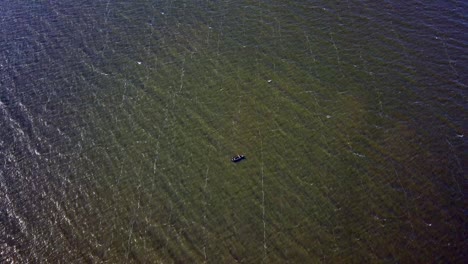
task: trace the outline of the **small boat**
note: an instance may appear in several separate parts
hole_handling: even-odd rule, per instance
[[[234,156],[231,160],[233,162],[239,162],[244,159],[246,159],[245,155],[236,155],[238,156]]]

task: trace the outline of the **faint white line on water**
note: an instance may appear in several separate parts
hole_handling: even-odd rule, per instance
[[[406,208],[408,219],[409,222],[412,230],[412,233],[415,234],[414,227],[411,221],[410,211],[408,207],[409,205],[409,200],[408,195],[404,186],[402,185],[400,177],[398,173],[398,172],[394,166],[394,168],[395,174],[397,178],[399,184],[404,192],[405,196],[406,206]]]
[[[436,35],[436,39],[442,40],[440,41],[444,44],[443,45],[445,52],[445,54],[447,58],[448,62],[448,64],[454,73],[457,77],[459,76],[458,73],[454,67],[453,68],[452,60],[449,55],[447,45],[445,39],[441,37],[437,37]]]
[[[453,179],[458,188],[458,190],[461,196],[463,197],[464,195],[462,191],[462,189],[459,184],[453,173],[451,173]],[[459,159],[456,155],[454,155],[455,159],[456,162],[459,167],[461,172],[463,173],[463,167]],[[454,153],[456,152],[451,142],[447,139],[446,140],[447,142],[450,147],[451,151]]]
[[[123,174],[123,166],[125,165],[121,164],[121,166],[119,176],[117,180],[117,184],[119,184]]]
[[[183,81],[185,73],[185,63],[186,59],[185,58],[185,54],[182,61],[181,71],[180,78],[180,80],[179,93],[182,91],[184,82]]]
[[[206,244],[207,238],[206,226],[207,220],[207,213],[206,215],[207,207],[207,194],[208,180],[209,166],[208,166],[206,171],[205,176],[204,193],[204,206],[203,223],[204,241],[203,249],[204,259],[204,263],[207,263]]]
[[[338,65],[341,65],[341,60],[339,55],[339,51],[333,38],[333,32],[330,32],[330,39],[334,48],[336,52],[337,59]],[[340,67],[340,71],[341,73],[341,69]]]
[[[127,260],[129,259],[129,255],[131,250],[131,241],[133,233],[133,229],[134,221],[133,218],[131,222],[130,221],[129,229],[129,233],[127,242],[127,246],[125,255],[125,259]]]
[[[275,17],[274,18],[278,25],[277,32],[278,30],[278,34],[280,38],[282,37],[281,33],[281,29],[282,30],[280,21]]]
[[[170,207],[168,221],[166,225],[167,225],[167,230],[166,241],[166,245],[163,247],[167,247],[169,244],[169,235],[171,230],[172,224],[171,225],[172,219],[172,214],[173,206],[171,201],[169,199],[169,203]]]
[[[263,231],[263,247],[264,255],[262,261],[263,262],[264,262],[267,256],[267,250],[266,252],[267,247],[266,238],[266,231],[265,210],[265,202],[264,181],[264,173],[263,152],[263,141],[260,129],[258,127],[258,131],[260,140],[260,156],[261,162],[260,160],[261,168],[261,180],[262,200],[262,211]]]
[[[154,159],[153,166],[153,174],[156,174],[157,168],[157,162],[159,159],[159,151],[160,147],[159,146],[160,139],[160,135],[159,133],[156,139],[156,151],[155,155],[156,155]]]
[[[312,45],[307,34],[305,30],[304,29],[304,33],[308,47],[309,55],[311,56],[314,63],[316,62],[316,59],[312,51]]]
[[[110,11],[109,7],[110,1],[111,0],[108,0],[106,4],[106,11],[105,20],[105,24],[107,24],[108,19]]]

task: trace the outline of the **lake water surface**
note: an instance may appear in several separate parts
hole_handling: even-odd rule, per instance
[[[462,263],[466,246],[465,223],[467,102],[467,2],[459,0],[447,1],[266,1],[169,1],[27,1],[5,0],[0,3],[0,263],[432,263]],[[229,160],[238,153],[248,158],[236,164]]]

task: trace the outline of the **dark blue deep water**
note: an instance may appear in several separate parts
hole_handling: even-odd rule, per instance
[[[0,263],[463,263],[466,246],[466,208],[467,67],[467,2],[459,0],[447,1],[259,1],[150,0],[34,1],[2,0],[0,4]],[[232,156],[244,153],[246,160],[232,164]]]

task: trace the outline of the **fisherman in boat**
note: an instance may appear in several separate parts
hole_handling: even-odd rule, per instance
[[[241,155],[237,154],[239,155],[235,156],[230,160],[233,162],[238,162],[246,158],[245,155]]]

